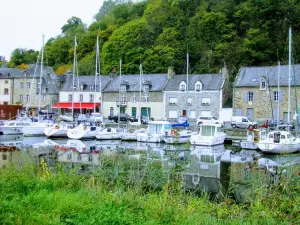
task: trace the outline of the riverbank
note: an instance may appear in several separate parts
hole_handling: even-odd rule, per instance
[[[139,167],[143,165],[133,160],[123,161],[114,157],[110,157],[101,162],[102,166],[95,169],[82,167],[70,168],[63,164],[59,164],[51,168],[43,161],[37,166],[29,163],[16,167],[8,167],[0,170],[0,218],[1,224],[297,224],[300,220],[299,210],[300,204],[299,190],[300,184],[299,176],[286,177],[275,185],[265,185],[261,176],[253,178],[243,185],[248,191],[244,193],[244,202],[237,204],[232,196],[234,185],[225,193],[221,194],[221,198],[213,201],[209,195],[204,193],[183,193],[181,187],[181,177],[173,168],[166,174],[166,170],[162,170],[158,162],[149,163],[146,167]]]

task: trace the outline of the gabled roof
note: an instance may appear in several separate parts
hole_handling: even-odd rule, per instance
[[[203,84],[202,89],[203,90],[220,90],[222,87],[224,80],[222,74],[190,74],[192,75],[188,75],[189,84],[188,85],[190,91],[195,90],[195,85],[197,81],[199,81]],[[165,91],[179,91],[179,86],[182,81],[187,82],[187,75],[174,75],[169,81],[165,89]]]
[[[150,82],[152,86],[150,87],[149,92],[159,91],[163,91],[168,81],[168,75],[166,74],[145,74],[143,75],[142,76],[142,86],[145,81]],[[129,86],[127,90],[129,92],[136,92],[140,91],[140,76],[141,75],[138,74],[134,75],[122,75],[121,77],[123,83],[123,81],[128,82]],[[104,91],[105,92],[119,92],[120,82],[120,76],[117,76],[108,84]]]
[[[263,76],[267,78],[269,87],[270,86],[277,86],[278,80],[278,66],[267,66],[263,67],[242,67],[240,70],[239,74],[237,76],[236,81],[234,85],[236,87],[259,87],[260,85],[260,81]],[[288,65],[283,65],[281,66],[280,67],[280,76],[279,80],[280,86],[288,86],[288,74],[289,72]],[[300,65],[298,64],[294,65],[296,81],[296,85],[300,85]],[[293,67],[292,65],[291,81],[291,85],[294,85],[294,78]]]
[[[91,86],[95,85],[95,75],[91,75],[87,76],[79,76],[79,83],[76,76],[75,77],[75,81],[74,83],[76,87],[75,91],[79,91],[78,82],[80,87],[81,83],[82,84],[86,85],[85,89],[81,91],[90,91],[90,86]],[[62,91],[74,91],[72,90],[73,80],[73,76],[69,76],[66,80],[61,90]],[[110,81],[112,79],[107,76],[101,76],[101,90],[103,91],[104,89]],[[96,89],[96,91],[100,91],[100,80],[98,75],[96,82]]]
[[[37,77],[40,77],[41,65],[29,64],[27,69],[25,70],[23,70],[15,68],[0,68],[0,78],[24,78],[25,76],[28,77],[32,78],[34,75],[37,79]],[[43,74],[41,75],[45,76],[49,74],[54,74],[52,67],[45,66],[47,67],[43,67]]]

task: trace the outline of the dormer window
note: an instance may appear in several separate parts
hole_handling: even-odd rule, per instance
[[[149,91],[149,86],[148,85],[144,85],[143,88],[143,92],[148,93]]]
[[[202,83],[199,81],[198,80],[195,84],[195,90],[196,92],[200,92],[202,89]]]
[[[121,92],[126,92],[126,85],[121,85]]]
[[[95,85],[91,85],[90,87],[90,91],[94,91],[95,89]]]
[[[80,87],[81,92],[84,88],[84,85],[82,83],[80,86]]]
[[[262,77],[260,81],[260,90],[266,90],[266,81],[265,77]]]
[[[183,81],[181,82],[179,87],[180,91],[186,91],[186,83]]]

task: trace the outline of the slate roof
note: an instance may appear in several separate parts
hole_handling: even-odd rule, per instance
[[[35,64],[29,64],[27,69],[25,70],[18,69],[14,68],[0,68],[0,78],[23,78],[25,75],[26,73],[26,77],[31,77],[31,78],[35,75],[35,77],[40,77],[40,73],[41,67],[40,65],[37,65],[35,74],[34,74],[35,68]],[[43,67],[43,73],[42,75],[44,76],[48,74],[54,74],[53,68],[51,67],[45,66],[47,67]]]
[[[236,79],[236,81],[234,85],[236,87],[259,87],[260,85],[260,81],[262,76],[265,76],[269,81],[269,86],[277,86],[278,80],[277,82],[278,76],[278,66],[267,66],[263,67],[242,67]],[[288,86],[288,65],[283,65],[281,66],[280,67],[280,86]],[[296,64],[298,65],[294,65],[296,81],[296,85],[300,85],[300,64]],[[293,71],[292,69],[291,78],[292,76],[291,85],[294,85],[294,81],[293,77],[294,77]]]
[[[149,92],[162,91],[163,91],[168,81],[168,75],[166,74],[144,74],[142,77],[142,85],[145,83],[151,83],[150,87]],[[122,75],[122,83],[127,82],[129,85],[128,89],[127,87],[127,92],[136,92],[140,91],[140,76],[141,75],[138,74],[134,75]],[[105,92],[119,92],[120,82],[120,76],[117,76],[108,84],[104,91]]]
[[[189,84],[188,85],[189,91],[195,90],[195,84],[198,80],[199,81],[203,84],[202,89],[203,90],[220,90],[222,87],[224,80],[222,74],[190,74],[192,75],[188,75]],[[187,80],[187,75],[174,75],[169,81],[165,89],[165,91],[179,91],[179,86],[182,81],[186,82]]]
[[[94,85],[95,83],[95,75],[91,75],[87,76],[79,76],[79,86],[84,83],[85,87],[82,91],[90,91],[90,86]],[[62,91],[72,91],[73,80],[73,76],[69,76],[66,80],[61,90]],[[107,76],[101,76],[101,86],[102,92],[107,85],[110,82],[111,78]],[[100,92],[100,82],[99,75],[97,78],[96,91]],[[77,77],[75,75],[75,82],[74,82],[76,87],[75,91],[79,91],[79,88],[81,87],[77,87],[78,85]]]

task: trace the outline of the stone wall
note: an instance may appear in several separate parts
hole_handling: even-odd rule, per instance
[[[169,110],[177,110],[178,117],[182,114],[182,110],[186,110],[188,107],[188,111],[195,111],[195,118],[189,118],[190,121],[196,121],[199,116],[201,115],[201,111],[211,111],[210,115],[219,118],[219,111],[221,107],[220,104],[220,91],[208,91],[192,92],[188,92],[188,96],[185,92],[173,91],[167,91],[169,92],[165,92],[165,110],[166,118],[168,118],[169,112]],[[202,98],[210,98],[210,105],[202,105]],[[173,97],[177,97],[177,103],[175,104],[171,104],[169,99]],[[189,103],[187,107],[188,98],[192,98],[191,104],[190,105]]]
[[[117,92],[104,92],[103,95],[103,102],[105,105],[105,102],[111,102],[118,101],[119,97],[119,93]],[[163,92],[148,92],[149,100],[148,102],[163,102]],[[126,101],[131,102],[133,102],[133,96],[137,97],[136,98],[136,102],[140,102],[139,95],[140,97],[140,93],[138,92],[121,92],[121,96],[125,96],[126,97]],[[142,92],[142,103],[143,101],[143,97],[145,94],[146,93]]]

